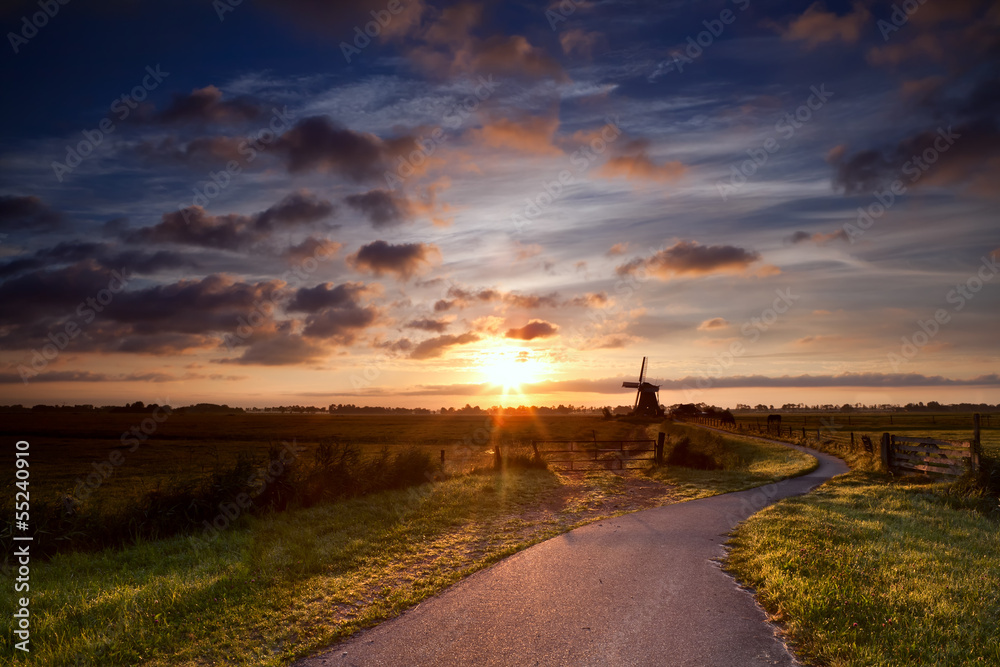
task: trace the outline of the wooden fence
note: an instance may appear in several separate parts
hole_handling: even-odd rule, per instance
[[[958,476],[979,469],[979,456],[977,438],[967,442],[954,442],[938,440],[930,438],[908,437],[884,433],[881,442],[881,454],[883,466],[890,472],[906,474],[918,472],[925,473]]]
[[[654,462],[662,463],[665,434],[661,432],[656,440],[560,440],[532,441],[532,448],[537,456],[553,467],[571,470],[586,470],[590,469],[623,470],[633,469],[647,462]],[[546,448],[548,444],[559,448]]]
[[[882,434],[880,448],[882,463],[888,472],[904,474],[922,473],[959,476],[969,471],[978,471],[980,464],[981,449],[980,436],[980,414],[974,414],[972,439],[966,442],[943,441],[927,437],[900,436],[887,433]],[[742,424],[734,424],[703,417],[698,417],[689,421],[703,425],[736,432],[775,434],[775,426],[769,428],[760,424],[748,424],[745,430]],[[846,447],[847,443],[836,442],[831,432],[816,428],[815,438]],[[867,434],[860,437],[860,446],[868,453],[874,453],[875,445]],[[851,431],[849,448],[857,452],[855,434]],[[787,431],[789,437],[793,437],[798,432],[788,426]],[[800,429],[803,440],[807,440],[807,428]],[[784,435],[784,428],[778,427],[777,435]]]

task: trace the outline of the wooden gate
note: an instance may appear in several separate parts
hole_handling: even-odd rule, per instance
[[[662,460],[662,433],[659,440],[556,440],[532,441],[532,446],[537,456],[554,468],[572,470],[625,470],[638,468],[645,463]]]
[[[923,437],[907,437],[884,433],[882,437],[881,450],[883,464],[889,472],[913,473],[918,472],[958,476],[970,471],[976,471],[979,466],[979,457],[975,440],[968,442],[952,442]]]

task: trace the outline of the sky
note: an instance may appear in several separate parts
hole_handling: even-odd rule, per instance
[[[954,402],[1000,403],[1000,185],[1000,5],[988,1],[768,2],[762,0],[497,2],[254,0],[89,3],[40,0],[5,3],[0,136],[0,403],[226,403],[237,406],[354,404],[405,406],[629,404],[643,356],[662,403],[703,402],[717,405]]]

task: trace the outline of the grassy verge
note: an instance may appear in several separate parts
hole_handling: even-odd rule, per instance
[[[978,512],[953,506],[945,495],[923,485],[898,484],[876,473],[856,471],[832,480],[808,496],[787,499],[759,513],[740,526],[732,540],[727,566],[740,581],[755,588],[762,604],[784,627],[797,651],[812,664],[837,666],[958,665],[1000,665],[1000,534],[997,523]]]
[[[210,539],[181,536],[96,552],[59,553],[50,561],[31,563],[32,661],[44,665],[282,665],[393,616],[472,573],[530,545],[585,523],[635,510],[764,483],[807,469],[811,461],[792,456],[793,464],[781,466],[779,456],[789,459],[788,449],[740,443],[739,470],[696,471],[673,467],[646,475],[602,471],[564,475],[538,470],[511,470],[499,475],[462,475],[434,483],[260,516],[247,516]],[[13,596],[1,596],[0,615],[13,614]],[[3,636],[0,645],[6,655],[12,653],[11,637]],[[2,577],[3,587],[13,586],[9,573]],[[655,478],[678,481],[677,488]]]
[[[676,494],[686,499],[692,499],[751,488],[789,477],[805,474],[815,469],[818,463],[813,456],[783,446],[751,438],[721,433],[683,424],[666,423],[659,427],[669,435],[666,450],[667,466],[650,469],[648,474],[653,478],[674,486]],[[702,461],[711,468],[706,470],[669,464],[676,456],[678,445],[686,441],[688,451],[694,454],[695,461]]]

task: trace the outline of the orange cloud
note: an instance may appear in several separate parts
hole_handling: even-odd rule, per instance
[[[616,272],[620,275],[633,275],[641,270],[666,280],[677,275],[704,275],[716,273],[736,273],[744,271],[761,259],[760,253],[733,246],[703,246],[695,242],[682,241],[647,258],[638,258],[617,267]]]
[[[563,152],[553,144],[554,135],[559,126],[559,119],[555,117],[532,116],[517,120],[502,118],[477,129],[471,130],[469,134],[475,141],[492,148],[511,149],[526,153],[542,155],[559,155]]]
[[[781,30],[783,39],[791,41],[804,41],[807,48],[811,49],[826,42],[841,41],[853,44],[858,41],[862,29],[870,20],[871,14],[861,3],[855,3],[851,12],[843,16],[827,11],[823,2],[819,1],[813,4],[799,17],[791,22],[785,29]]]
[[[580,55],[588,58],[591,57],[598,46],[605,42],[604,36],[600,33],[595,31],[588,32],[581,29],[573,29],[561,33],[559,39],[563,52],[567,55]]]
[[[721,317],[716,317],[702,322],[696,329],[704,331],[727,328],[729,325],[728,321]]]
[[[612,257],[621,255],[625,253],[628,247],[628,242],[621,242],[615,244],[608,250],[606,254],[608,257]]]
[[[558,330],[557,326],[543,320],[531,320],[528,324],[522,327],[509,329],[504,336],[507,338],[528,341],[538,338],[544,338],[551,337],[557,334]]]

